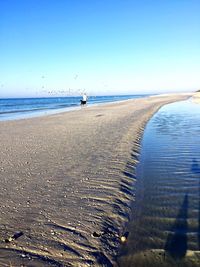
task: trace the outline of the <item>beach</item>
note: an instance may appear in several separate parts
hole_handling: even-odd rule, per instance
[[[115,260],[130,214],[130,205],[134,198],[134,187],[136,180],[135,170],[140,150],[140,142],[145,125],[155,112],[165,104],[186,99],[193,94],[171,94],[165,95],[136,99],[90,107],[85,107],[80,110],[35,118],[12,121],[0,121],[0,138],[1,142],[0,157],[0,202],[1,208],[0,239],[0,266],[115,266]]]

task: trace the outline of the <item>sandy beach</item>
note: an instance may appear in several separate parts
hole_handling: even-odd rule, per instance
[[[134,200],[134,186],[136,182],[135,169],[140,149],[140,142],[144,128],[147,122],[158,109],[165,104],[181,100],[187,99],[191,94],[173,94],[169,95],[152,97],[90,107],[85,107],[80,110],[41,117],[14,121],[0,122],[0,198],[1,212],[0,235],[0,266],[113,266],[120,244],[120,238],[123,234],[129,217],[131,200]]]

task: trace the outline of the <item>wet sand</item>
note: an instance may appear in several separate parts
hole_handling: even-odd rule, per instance
[[[107,104],[94,107],[86,107],[81,110],[37,118],[27,119],[16,121],[0,122],[0,198],[1,212],[0,235],[0,266],[113,266],[123,233],[130,214],[130,202],[134,199],[135,169],[140,146],[140,140],[146,123],[157,110],[164,104],[188,98],[188,94],[182,95],[169,95],[130,100],[119,103]]]

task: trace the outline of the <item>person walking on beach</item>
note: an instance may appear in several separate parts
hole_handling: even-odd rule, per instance
[[[82,97],[81,104],[82,105],[86,105],[87,101],[87,96],[85,92]]]

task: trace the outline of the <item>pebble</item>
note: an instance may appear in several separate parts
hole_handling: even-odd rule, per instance
[[[98,238],[96,237],[101,237],[101,233],[93,232],[92,235],[92,237]]]

